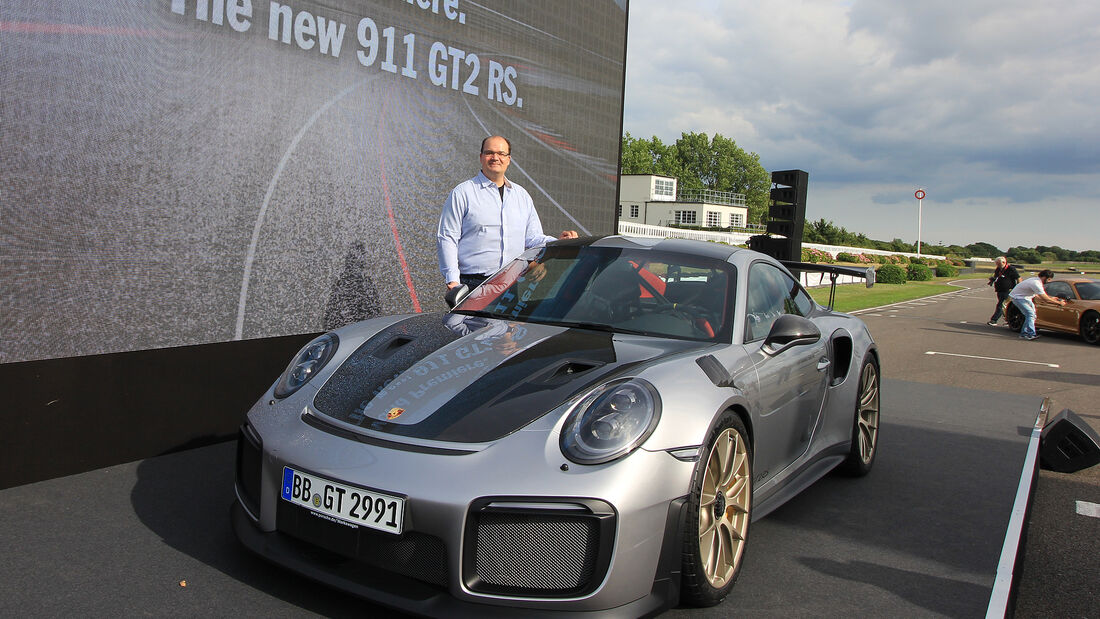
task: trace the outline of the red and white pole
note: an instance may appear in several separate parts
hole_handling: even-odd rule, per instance
[[[915,192],[914,195],[918,202],[918,225],[917,248],[917,256],[920,257],[921,251],[921,238],[922,216],[922,202],[925,195],[925,191],[919,187]]]

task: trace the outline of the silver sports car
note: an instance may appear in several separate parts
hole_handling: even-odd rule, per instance
[[[238,440],[234,529],[245,546],[280,565],[384,605],[423,615],[537,615],[558,610],[637,618],[680,604],[702,606],[719,603],[737,580],[751,524],[833,469],[852,475],[867,474],[875,458],[879,423],[879,361],[875,345],[861,320],[817,305],[784,265],[758,252],[712,243],[609,236],[556,242],[522,255],[472,291],[454,290],[452,311],[371,319],[323,335],[305,346],[248,415]],[[797,263],[790,267],[870,277],[874,272]]]

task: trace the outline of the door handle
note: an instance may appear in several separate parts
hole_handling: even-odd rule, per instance
[[[825,371],[831,364],[830,360],[826,357],[822,357],[817,364],[817,369],[820,373],[820,371]]]

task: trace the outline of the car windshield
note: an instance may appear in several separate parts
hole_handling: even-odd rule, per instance
[[[711,258],[645,250],[571,245],[554,245],[526,252],[474,290],[454,311],[460,313],[506,319],[656,336],[707,341],[728,341],[732,312],[731,292],[735,269],[728,263]]]
[[[1100,300],[1100,282],[1085,282],[1076,284],[1077,292],[1083,300]]]

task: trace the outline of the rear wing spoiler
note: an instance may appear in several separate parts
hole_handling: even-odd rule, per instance
[[[831,311],[834,304],[836,285],[838,276],[846,275],[865,279],[867,289],[875,284],[875,269],[871,267],[853,267],[824,264],[788,261],[780,261],[787,269],[793,272],[800,271],[817,272],[822,274],[822,282],[826,274],[829,276],[831,284],[828,307]]]

